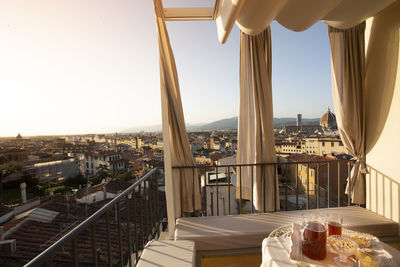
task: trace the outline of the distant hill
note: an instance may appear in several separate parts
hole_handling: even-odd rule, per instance
[[[238,117],[231,117],[233,118],[228,118],[220,120],[205,124],[187,124],[186,127],[188,131],[196,131],[219,130],[228,130],[237,129],[238,123]],[[296,118],[274,118],[274,128],[279,129],[284,126],[291,125],[296,125]],[[161,131],[161,124],[157,125],[144,127],[129,128],[122,131],[123,132],[138,132],[142,131],[147,132],[154,132]],[[312,119],[303,118],[303,125],[319,125],[320,119],[318,118],[310,118]]]
[[[199,126],[200,127],[192,127],[191,131],[196,130],[218,130],[237,129],[238,123],[238,117],[231,117],[233,118],[229,118],[220,120]],[[279,129],[286,125],[296,125],[296,118],[274,118],[274,127],[275,129]],[[320,119],[318,118],[308,119],[304,119],[303,117],[303,125],[312,125],[319,124]]]
[[[282,126],[295,125],[296,125],[297,121],[297,119],[295,118],[274,118],[274,128],[276,129],[280,129],[284,127]],[[320,119],[318,118],[302,118],[303,124],[304,125],[319,125],[320,123]]]
[[[237,129],[238,121],[238,117],[231,117],[233,118],[229,118],[216,121],[206,124],[196,127],[192,127],[191,131],[195,131],[214,130],[220,130]]]

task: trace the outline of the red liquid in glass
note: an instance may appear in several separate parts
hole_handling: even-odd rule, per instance
[[[326,244],[327,234],[326,227],[322,224],[318,222],[309,222],[305,229],[303,233],[303,237],[302,248],[304,254],[311,259],[318,260],[323,260],[326,256]]]
[[[331,235],[341,235],[342,231],[342,227],[340,223],[338,222],[332,221],[331,220],[328,224],[329,237]]]

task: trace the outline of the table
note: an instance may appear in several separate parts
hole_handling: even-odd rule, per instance
[[[153,240],[148,243],[144,249],[140,259],[138,263],[137,267],[169,266],[184,267],[191,267],[195,266],[196,258],[196,250],[194,241],[184,240],[177,241],[169,240]]]
[[[273,231],[268,237],[263,240],[262,247],[262,262],[261,267],[270,267],[293,266],[336,266],[331,259],[337,255],[328,251],[327,258],[322,261],[317,261],[306,258],[307,263],[295,261],[291,260],[289,255],[291,248],[291,241],[290,237],[292,230],[292,226],[288,225],[279,228]],[[380,248],[376,250],[381,260],[378,266],[385,266],[392,267],[396,266],[395,261],[392,256],[385,248],[385,246],[381,246]],[[346,229],[342,229],[344,234],[357,233]]]

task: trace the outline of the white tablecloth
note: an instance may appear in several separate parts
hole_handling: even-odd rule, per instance
[[[335,266],[332,259],[337,255],[327,252],[327,258],[321,262],[312,260],[307,258],[306,260],[309,264],[304,263],[303,265],[290,259],[291,239],[287,237],[270,237],[264,239],[262,243],[262,262],[261,267],[271,267],[310,266]],[[378,265],[383,266],[396,266],[395,262],[397,262],[395,257],[390,254],[387,249],[385,251],[386,246],[383,246],[383,248],[379,250],[383,258],[382,259],[383,261]]]
[[[262,243],[262,262],[261,267],[289,266],[296,266],[292,261],[289,256],[290,252],[291,242],[290,238],[278,237],[272,237],[270,238],[265,238]],[[273,258],[279,258],[279,261],[275,261],[270,255],[277,255]]]
[[[293,261],[290,258],[291,243],[291,239],[287,237],[272,237],[263,239],[262,248],[262,262],[261,267],[278,267],[295,266],[293,267],[300,266],[299,262]],[[329,259],[325,259],[320,265],[321,262],[308,259],[307,258],[307,262],[310,262],[310,265],[304,263],[304,266],[335,266]],[[331,258],[335,255],[328,255],[327,258],[329,257]]]

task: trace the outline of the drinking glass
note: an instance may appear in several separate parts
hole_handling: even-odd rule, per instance
[[[328,217],[327,223],[328,225],[328,232],[329,236],[334,235],[341,235],[342,233],[343,218],[341,215],[337,214],[330,214]]]

